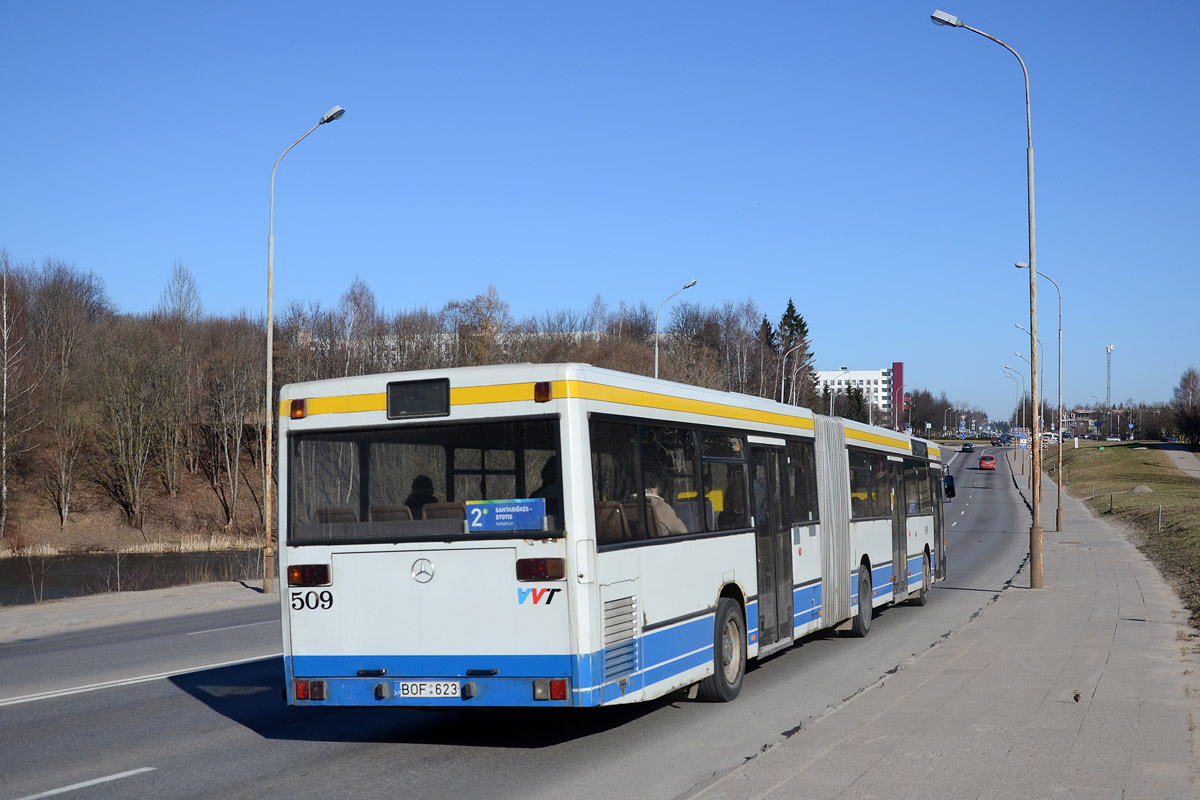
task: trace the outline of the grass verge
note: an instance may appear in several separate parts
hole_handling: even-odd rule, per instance
[[[1078,450],[1069,443],[1063,449],[1064,492],[1083,501],[1096,516],[1116,522],[1131,532],[1134,543],[1176,588],[1191,616],[1192,625],[1200,628],[1200,481],[1180,471],[1157,445],[1138,442],[1104,443],[1080,441]],[[1052,446],[1044,451],[1046,472],[1057,481],[1057,452]]]

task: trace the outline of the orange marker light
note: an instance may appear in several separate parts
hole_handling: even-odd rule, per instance
[[[298,399],[290,401],[290,413],[289,415],[291,419],[304,419],[307,415],[306,400],[302,399]]]

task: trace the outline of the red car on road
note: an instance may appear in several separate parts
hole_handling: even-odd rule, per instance
[[[996,470],[996,460],[994,456],[990,455],[982,455],[979,459],[979,469],[984,470]]]

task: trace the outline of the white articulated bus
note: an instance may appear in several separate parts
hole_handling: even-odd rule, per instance
[[[519,364],[354,377],[284,386],[280,396],[279,473],[283,639],[288,701],[301,706],[588,707],[643,701],[694,686],[705,699],[729,701],[739,693],[748,659],[764,656],[822,628],[847,628],[866,636],[874,608],[907,599],[923,605],[934,582],[945,578],[940,450],[924,440],[774,402],[576,364]]]

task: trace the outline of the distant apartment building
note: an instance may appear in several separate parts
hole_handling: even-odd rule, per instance
[[[860,388],[870,406],[873,424],[889,427],[904,427],[896,415],[899,409],[903,409],[903,362],[893,362],[891,368],[863,370],[852,370],[844,367],[834,370],[816,370],[818,390],[823,394],[828,388],[836,395],[843,395],[852,388]],[[827,409],[815,409],[823,413],[828,413]]]

